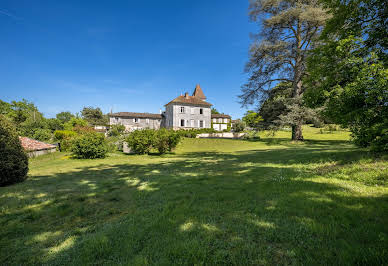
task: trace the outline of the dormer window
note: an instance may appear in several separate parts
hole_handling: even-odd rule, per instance
[[[180,107],[180,113],[185,113],[185,107]]]

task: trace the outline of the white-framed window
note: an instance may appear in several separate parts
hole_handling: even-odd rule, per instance
[[[134,123],[139,123],[140,121],[140,119],[139,118],[135,118],[133,119]]]
[[[204,127],[204,122],[205,121],[201,120],[199,122],[199,127],[202,128]]]
[[[213,123],[216,123],[217,121],[217,119],[215,118],[213,118]]]
[[[149,121],[150,122],[148,118],[146,120],[147,125],[148,123],[149,125]]]
[[[195,120],[193,119],[191,119],[191,127],[195,127]]]
[[[222,123],[222,118],[219,118],[218,121],[220,123]]]
[[[192,107],[191,110],[191,114],[195,114],[195,107]]]
[[[182,119],[180,121],[180,126],[183,127],[185,126],[185,121],[186,120]]]
[[[115,117],[115,121],[118,122],[119,120],[119,118],[117,117]]]
[[[228,123],[228,119],[226,117],[224,120],[224,123]]]
[[[185,113],[185,107],[181,106],[183,107],[180,107],[180,113]]]
[[[203,114],[203,108],[200,108],[200,114]]]

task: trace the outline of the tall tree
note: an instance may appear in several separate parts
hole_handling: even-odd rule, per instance
[[[56,113],[56,118],[60,120],[63,124],[70,121],[71,118],[75,117],[72,113],[68,111],[63,111],[65,112],[61,112],[57,114]]]
[[[84,107],[82,111],[81,112],[82,118],[86,120],[90,125],[104,125],[107,123],[107,119],[106,116],[104,116],[100,108],[99,107],[95,108],[91,107]]]
[[[369,146],[375,151],[388,151],[388,145],[388,55],[388,6],[385,1],[377,0],[324,0],[324,2],[332,11],[333,16],[328,22],[319,41],[309,58],[308,65],[309,77],[305,80],[309,87],[304,96],[305,102],[312,107],[323,107],[323,114],[333,121],[347,127],[351,130],[353,139],[357,145],[365,147]]]
[[[10,105],[11,109],[8,115],[8,116],[12,118],[13,122],[18,126],[22,123],[26,121],[27,119],[31,119],[33,121],[39,119],[44,116],[38,111],[38,109],[33,103],[24,99],[21,101],[12,101]]]
[[[388,6],[386,0],[322,0],[325,5],[331,10],[332,16],[328,22],[323,33],[324,40],[334,39],[339,40],[348,38],[350,36],[358,37],[363,39],[363,55],[366,56],[372,51],[376,53],[379,58],[384,62],[386,67],[388,63]]]
[[[270,0],[251,0],[250,7],[250,16],[251,20],[258,23],[261,30],[261,32],[254,37],[254,42],[251,46],[250,51],[250,59],[246,66],[246,71],[250,76],[248,82],[242,87],[241,102],[244,106],[252,104],[259,100],[260,103],[265,100],[274,85],[280,82],[287,82],[291,84],[292,92],[290,101],[294,106],[293,110],[299,110],[303,104],[302,97],[305,88],[302,81],[306,73],[306,59],[311,48],[312,41],[318,36],[325,22],[329,16],[326,11],[317,0],[280,0],[276,1]],[[292,140],[303,140],[302,127],[303,120],[302,113],[299,120],[295,113],[290,111],[293,119],[289,120],[292,127]]]
[[[0,114],[4,115],[8,115],[11,111],[11,105],[8,103],[4,101],[0,100]]]
[[[212,108],[211,110],[211,114],[220,114],[218,110],[216,108]]]
[[[243,122],[249,127],[257,129],[260,125],[260,124],[263,120],[261,116],[257,113],[255,111],[249,110],[248,110],[245,114],[243,118],[242,119]]]
[[[263,118],[263,122],[261,124],[262,128],[271,129],[276,125],[280,115],[287,114],[286,100],[290,98],[292,94],[292,90],[290,84],[286,82],[280,82],[273,88],[269,91],[264,101],[263,100],[258,109],[258,114]]]

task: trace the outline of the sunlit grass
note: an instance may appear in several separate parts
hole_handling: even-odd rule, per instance
[[[388,264],[388,165],[386,157],[374,157],[365,150],[357,148],[349,142],[349,133],[344,131],[321,134],[317,128],[304,127],[304,134],[306,141],[302,143],[291,143],[290,132],[278,132],[274,137],[263,132],[259,141],[207,139],[185,139],[174,153],[159,156],[111,154],[108,158],[95,160],[76,160],[61,152],[31,159],[29,178],[25,183],[0,188],[0,264],[18,265],[25,264],[50,264],[73,265],[98,264],[249,264]]]

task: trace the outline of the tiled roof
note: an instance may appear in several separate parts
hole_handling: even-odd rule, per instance
[[[197,84],[195,88],[194,92],[192,96],[196,97],[202,100],[206,100],[206,97],[203,92],[199,84]]]
[[[45,143],[37,140],[31,139],[27,137],[19,137],[22,147],[27,151],[33,151],[46,150],[56,148],[56,146],[51,144]]]
[[[193,105],[200,105],[209,107],[213,105],[200,99],[194,96],[188,96],[187,94],[184,96],[180,96],[169,102],[166,106],[173,103],[181,103]]]
[[[142,118],[147,118],[162,119],[162,115],[161,114],[143,113],[125,112],[116,112],[118,113],[114,113],[108,114],[108,116],[113,117],[125,117]]]
[[[211,118],[227,118],[231,119],[231,116],[230,115],[222,114],[211,114]]]

